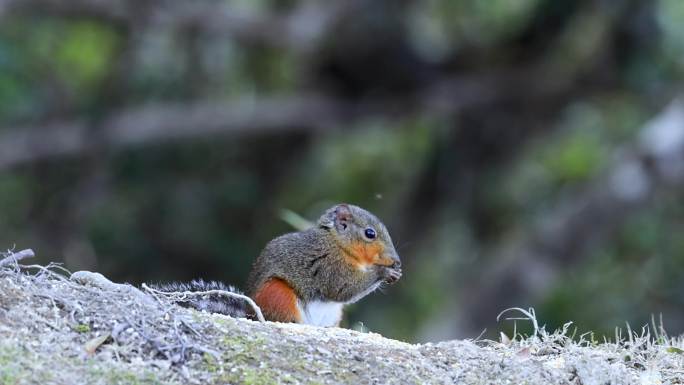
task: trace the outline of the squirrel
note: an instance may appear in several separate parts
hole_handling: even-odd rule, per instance
[[[327,210],[320,218],[315,226],[306,230],[282,235],[270,241],[256,259],[248,278],[248,294],[260,308],[267,321],[290,322],[321,326],[339,326],[344,305],[354,303],[374,291],[382,285],[396,283],[402,276],[401,263],[385,225],[374,215],[360,207],[348,204],[339,204]],[[204,299],[188,298],[178,303],[184,306],[232,316],[255,318],[245,301],[239,299],[211,295]],[[216,289],[240,293],[234,288],[218,282],[197,280],[186,284],[155,285],[159,291],[204,291]]]

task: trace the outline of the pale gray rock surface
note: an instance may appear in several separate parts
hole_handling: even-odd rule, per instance
[[[560,332],[500,343],[492,341],[451,341],[433,344],[410,344],[385,338],[379,335],[338,328],[321,328],[290,324],[263,323],[198,312],[174,305],[167,299],[154,296],[127,285],[113,283],[99,274],[80,272],[71,279],[58,269],[38,266],[19,268],[15,265],[0,269],[0,384],[584,384],[684,384],[684,343],[681,338],[661,338],[657,344],[646,338],[633,338],[620,344],[576,343]]]

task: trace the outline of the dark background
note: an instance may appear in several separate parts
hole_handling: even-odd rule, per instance
[[[661,314],[670,333],[684,333],[684,107],[677,101],[684,77],[684,1],[431,0],[358,0],[327,2],[286,0],[188,1],[7,0],[0,2],[0,246],[36,249],[40,262],[60,261],[70,270],[96,270],[117,281],[139,282],[208,278],[243,285],[252,260],[270,238],[293,229],[282,209],[313,219],[334,202],[353,202],[377,214],[388,226],[405,265],[402,281],[351,306],[345,326],[362,322],[369,330],[411,341],[477,337],[485,327],[490,338],[511,325],[496,324],[496,315],[508,306],[535,307],[540,323],[552,329],[572,319],[580,330],[609,334],[628,321],[635,330]]]

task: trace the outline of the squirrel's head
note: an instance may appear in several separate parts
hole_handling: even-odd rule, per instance
[[[358,267],[364,268],[370,265],[378,265],[397,268],[401,265],[400,259],[395,249],[389,234],[384,224],[375,216],[369,212],[357,206],[345,204],[338,204],[325,212],[318,221],[318,225],[331,233],[340,246],[349,256]]]

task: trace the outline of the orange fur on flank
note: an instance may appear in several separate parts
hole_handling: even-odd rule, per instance
[[[272,278],[265,282],[259,291],[255,294],[254,299],[268,320],[282,322],[301,322],[301,316],[297,306],[297,298],[295,293],[291,287],[284,281],[278,278]]]

